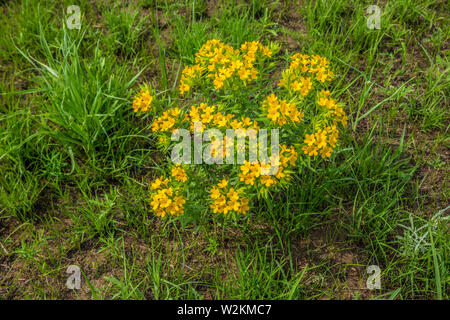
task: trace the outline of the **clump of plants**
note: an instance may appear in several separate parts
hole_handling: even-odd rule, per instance
[[[158,147],[168,156],[166,171],[150,184],[150,203],[152,211],[159,217],[204,214],[242,215],[249,212],[255,199],[265,197],[290,187],[293,177],[306,162],[328,159],[339,144],[339,131],[348,121],[342,105],[333,96],[330,83],[334,76],[327,59],[316,55],[296,54],[290,56],[288,64],[281,74],[281,80],[275,77],[277,67],[283,64],[282,59],[278,54],[279,46],[275,43],[264,45],[257,41],[243,43],[238,49],[215,39],[206,42],[195,55],[195,64],[187,66],[183,69],[178,89],[182,99],[169,105],[157,99],[154,91],[146,85],[133,99],[133,110],[138,113],[150,112],[153,116],[152,128]]]

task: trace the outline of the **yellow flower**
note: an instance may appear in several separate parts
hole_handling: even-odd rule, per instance
[[[216,199],[220,197],[220,190],[216,187],[215,186],[211,189],[211,193],[210,197],[213,199]]]
[[[305,154],[308,154],[310,156],[315,156],[319,153],[317,151],[318,149],[314,146],[303,146],[302,148]]]
[[[184,82],[181,82],[180,85],[179,90],[181,95],[183,95],[190,90],[190,85]]]
[[[232,200],[238,200],[239,198],[238,193],[233,189],[235,188],[230,188],[229,192],[227,193],[227,197]]]
[[[143,89],[134,97],[133,102],[133,111],[136,112],[140,111],[144,112],[149,110],[151,108],[151,104],[154,99],[151,95],[148,89]]]
[[[162,187],[167,187],[169,181],[170,180],[166,179],[157,178],[156,180],[151,183],[151,190],[156,190]]]
[[[158,178],[152,186],[151,190],[157,191],[153,193],[150,199],[150,203],[153,210],[156,214],[158,216],[164,217],[168,214],[178,216],[184,212],[184,207],[185,199],[181,195],[177,194],[173,188],[167,186],[168,182],[167,179],[162,182]],[[155,186],[158,185],[157,189],[154,189],[154,185]],[[163,184],[165,188],[160,188]]]
[[[277,183],[277,181],[270,176],[262,176],[261,179],[261,183],[267,187],[269,187]]]
[[[178,166],[177,166],[172,169],[171,173],[174,178],[183,182],[185,182],[187,181],[187,177],[186,173],[184,169]]]
[[[175,109],[170,109],[165,111],[161,116],[155,119],[152,125],[152,131],[156,132],[159,131],[163,132],[168,131],[174,131],[172,130],[171,130],[179,119],[179,115],[181,114],[181,110],[178,108],[173,108]]]
[[[322,158],[330,157],[331,155],[333,150],[329,147],[325,147],[321,150],[321,154]]]
[[[247,198],[242,198],[240,203],[240,207],[239,207],[238,211],[240,214],[244,214],[250,209],[248,203],[249,203],[249,199]]]
[[[230,212],[244,213],[249,210],[248,203],[249,202],[247,198],[241,198],[237,190],[230,188],[226,193],[222,194],[220,189],[225,188],[228,183],[226,180],[222,180],[222,182],[217,186],[220,188],[213,186],[210,191],[210,196],[213,201],[210,203],[210,207],[213,213],[221,213],[226,214]]]
[[[227,187],[228,183],[228,181],[224,179],[218,184],[219,189],[220,188],[223,189]]]

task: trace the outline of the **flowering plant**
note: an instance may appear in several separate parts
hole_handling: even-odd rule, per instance
[[[256,41],[243,43],[238,50],[218,40],[213,39],[206,42],[196,54],[195,64],[186,66],[182,73],[179,85],[179,94],[191,101],[184,106],[180,104],[157,109],[157,100],[148,87],[143,88],[134,98],[133,107],[135,112],[153,111],[152,131],[161,150],[167,153],[180,136],[180,130],[184,130],[186,139],[194,139],[194,157],[191,156],[191,143],[183,151],[183,161],[171,161],[166,174],[154,180],[150,188],[150,204],[157,216],[173,215],[177,216],[186,212],[211,212],[216,214],[235,215],[248,213],[255,197],[266,197],[269,192],[276,192],[291,185],[292,175],[298,172],[298,166],[311,159],[329,158],[338,144],[339,128],[347,123],[347,118],[342,105],[335,100],[327,87],[334,76],[327,59],[319,56],[296,53],[290,57],[288,67],[282,71],[280,81],[273,80],[279,60],[277,56],[280,47],[274,42],[266,46]],[[273,140],[270,149],[263,137],[269,137]],[[198,160],[197,155],[206,157],[206,163]],[[234,138],[238,139],[238,147],[234,150]],[[269,148],[271,152],[270,157],[266,156]],[[230,130],[234,130],[234,135],[229,135]],[[239,154],[235,160],[235,151]],[[223,162],[224,155],[228,161]],[[260,156],[256,157],[257,149]]]

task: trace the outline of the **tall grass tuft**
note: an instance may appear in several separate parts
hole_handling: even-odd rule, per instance
[[[103,57],[99,42],[95,46],[92,57],[81,57],[79,53],[80,45],[84,37],[84,32],[69,34],[70,31],[65,29],[62,40],[53,45],[49,45],[41,29],[40,41],[46,61],[42,62],[19,50],[22,54],[33,66],[38,73],[36,80],[38,86],[46,99],[43,128],[44,132],[66,147],[69,152],[84,158],[95,159],[113,151],[113,141],[118,129],[126,126],[126,118],[129,113],[126,109],[127,100],[130,88],[140,73],[130,78],[126,65],[119,65]]]

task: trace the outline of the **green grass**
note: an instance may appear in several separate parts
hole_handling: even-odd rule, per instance
[[[449,299],[448,177],[449,123],[448,113],[450,77],[449,50],[450,26],[446,0],[415,1],[409,0],[381,2],[381,30],[366,28],[366,7],[375,3],[368,1],[263,1],[183,1],[153,0],[126,2],[81,0],[82,30],[69,30],[64,26],[65,8],[74,3],[25,0],[1,3],[0,32],[0,242],[0,299],[9,299],[385,299]],[[185,104],[175,89],[183,66],[193,62],[197,51],[206,40],[216,37],[236,47],[246,41],[277,41],[281,46],[280,57],[286,58],[293,52],[323,55],[331,61],[336,77],[332,84],[350,119],[342,138],[341,148],[329,161],[302,165],[294,177],[292,188],[257,203],[249,215],[233,220],[201,214],[196,203],[188,203],[189,210],[198,213],[195,220],[154,217],[148,205],[148,183],[160,172],[165,162],[150,131],[151,115],[137,117],[131,111],[130,98],[143,82],[155,86],[161,110],[173,104]],[[83,272],[82,289],[70,291],[65,286],[68,265],[79,265]],[[382,289],[373,291],[366,289],[366,268],[370,265],[380,266]]]

